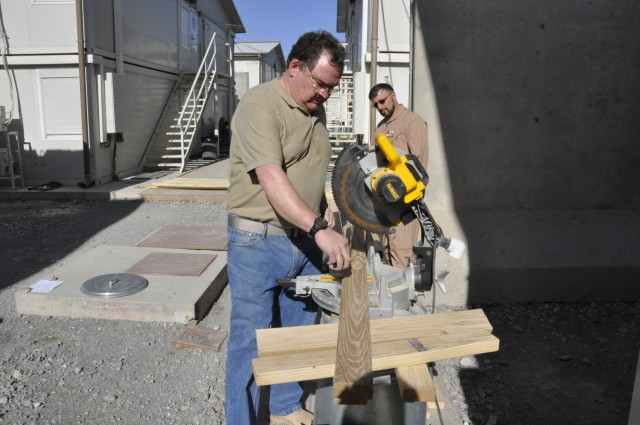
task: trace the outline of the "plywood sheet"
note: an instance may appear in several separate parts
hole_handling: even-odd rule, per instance
[[[157,229],[144,239],[136,244],[135,246],[182,249],[205,250],[223,251],[227,249],[226,226],[200,226],[168,225]]]
[[[216,255],[212,254],[182,253],[160,252],[151,252],[142,259],[128,269],[127,272],[137,274],[151,274],[181,276],[200,276],[216,257]]]
[[[201,325],[187,327],[173,342],[172,347],[175,349],[194,349],[202,351],[217,352],[219,351],[222,344],[227,335],[224,331],[214,329]]]

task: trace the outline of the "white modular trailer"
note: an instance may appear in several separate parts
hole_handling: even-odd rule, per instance
[[[117,0],[83,1],[80,9],[73,0],[0,0],[0,18],[6,38],[1,51],[7,69],[0,69],[0,102],[12,119],[7,129],[18,132],[22,154],[22,170],[27,185],[36,185],[54,181],[67,185],[79,183],[101,184],[138,173],[142,170],[144,156],[165,105],[181,73],[196,72],[206,47],[215,33],[217,79],[199,129],[202,135],[213,134],[220,119],[230,117],[233,112],[233,45],[236,33],[245,31],[232,0]],[[83,134],[78,46],[78,39],[83,40],[85,68],[87,114],[85,138]],[[83,32],[79,38],[77,29],[79,8]]]
[[[252,87],[279,77],[283,74],[286,69],[286,63],[282,49],[279,41],[265,41],[241,42],[237,41],[234,46],[234,56],[236,93],[238,100]]]

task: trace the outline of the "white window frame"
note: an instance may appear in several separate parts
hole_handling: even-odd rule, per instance
[[[81,119],[79,85],[78,69],[73,69],[68,68],[64,69],[39,69],[36,74],[37,84],[37,96],[40,113],[40,138],[44,141],[58,141],[63,142],[67,141],[72,142],[72,146],[76,145],[75,141],[82,141]],[[45,91],[43,84],[44,80],[49,79],[58,79],[60,78],[67,78],[75,82],[78,92],[78,100],[77,102],[78,108],[77,112],[78,116],[78,127],[77,132],[54,134],[47,134],[47,120],[44,95]]]

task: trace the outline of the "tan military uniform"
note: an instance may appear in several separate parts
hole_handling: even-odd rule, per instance
[[[377,126],[376,133],[386,135],[396,149],[416,156],[426,170],[428,159],[428,131],[426,122],[417,114],[398,104],[391,117],[385,117]],[[420,224],[416,219],[407,225],[399,225],[394,234],[382,238],[384,254],[390,264],[397,268],[402,269],[407,265],[409,257],[413,257],[413,247],[420,239]]]
[[[271,164],[282,166],[297,193],[309,208],[320,215],[320,205],[323,200],[327,169],[331,154],[331,148],[326,127],[326,116],[323,106],[311,115],[303,110],[276,79],[248,91],[239,104],[231,123],[232,140],[230,150],[230,181],[227,204],[228,213],[288,229],[294,227],[275,212],[268,200],[253,171],[260,166]]]

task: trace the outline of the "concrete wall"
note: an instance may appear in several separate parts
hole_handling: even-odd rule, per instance
[[[561,300],[640,300],[640,166],[640,119],[640,6],[637,1],[559,2],[548,0],[481,3],[461,0],[416,2],[413,81],[414,109],[429,121],[431,153],[428,171],[431,178],[426,199],[446,232],[468,242],[468,254],[462,262],[451,263],[450,292],[442,302]]]

